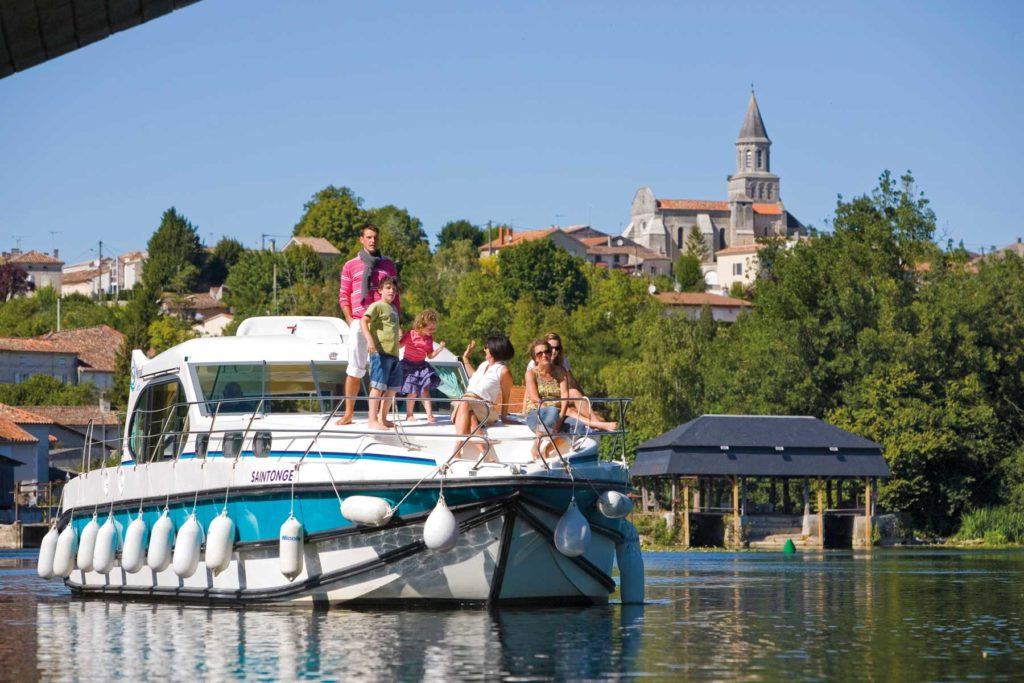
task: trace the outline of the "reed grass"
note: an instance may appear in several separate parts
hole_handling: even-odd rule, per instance
[[[1005,506],[996,508],[982,508],[966,514],[962,519],[960,529],[954,537],[955,540],[982,540],[989,545],[1024,544],[1024,510],[1014,507]]]

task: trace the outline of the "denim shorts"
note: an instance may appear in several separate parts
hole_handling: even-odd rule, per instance
[[[382,353],[370,354],[370,387],[382,391],[391,391],[398,392],[401,388],[403,379],[400,364],[398,357]]]
[[[560,412],[559,408],[552,406],[543,406],[538,410],[530,411],[526,418],[526,423],[532,432],[544,434],[549,432],[554,433],[558,420]],[[577,420],[567,415],[563,422],[561,432],[574,432],[578,430]],[[547,427],[546,431],[543,426]]]

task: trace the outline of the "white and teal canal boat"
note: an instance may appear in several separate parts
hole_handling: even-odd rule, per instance
[[[369,431],[364,419],[345,426],[336,425],[345,379],[345,323],[335,318],[262,317],[244,321],[235,337],[192,339],[151,359],[134,351],[131,388],[120,463],[87,470],[66,485],[59,518],[42,544],[38,568],[40,576],[62,578],[75,594],[123,599],[144,598],[222,604],[443,602],[474,603],[524,602],[603,604],[616,588],[612,569],[618,559],[624,601],[642,601],[643,573],[635,529],[625,518],[630,509],[626,465],[600,458],[597,434],[582,433],[557,441],[546,461],[531,459],[534,437],[523,424],[495,425],[468,437],[457,435],[450,421],[399,420],[395,430]],[[466,378],[458,359],[444,351],[433,362],[443,380],[438,408],[461,397]]]

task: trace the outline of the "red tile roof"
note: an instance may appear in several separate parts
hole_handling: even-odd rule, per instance
[[[64,274],[62,280],[62,285],[71,285],[89,282],[98,277],[99,275],[99,269],[87,269]]]
[[[722,211],[726,212],[730,211],[729,203],[724,201],[693,200],[683,199],[659,199],[656,204],[661,208],[666,209],[705,211]]]
[[[37,353],[72,353],[48,341],[39,339],[29,338],[0,337],[0,351],[32,352]]]
[[[763,245],[759,244],[752,244],[750,245],[741,245],[725,248],[715,253],[716,257],[724,255],[732,255],[753,254],[763,248]]]
[[[729,202],[725,201],[694,200],[684,199],[658,199],[657,204],[661,209],[678,210],[730,212]],[[752,207],[755,213],[763,215],[781,215],[782,211],[778,204],[756,203]]]
[[[59,259],[49,255],[34,250],[15,256],[9,257],[7,262],[29,265],[29,264],[46,265],[63,265],[64,262]]]
[[[543,229],[513,232],[510,239],[497,238],[481,246],[479,251],[486,251],[489,249],[498,249],[518,244],[525,241],[531,241],[544,238],[550,235],[558,230],[558,228],[551,227]]]
[[[101,411],[99,407],[92,405],[88,406],[38,406],[20,407],[19,409],[30,411],[36,415],[50,420],[56,424],[68,426],[86,426],[91,419],[97,425],[117,426],[119,422],[117,414],[109,411]]]
[[[750,302],[740,299],[703,292],[662,292],[655,295],[663,304],[681,306],[701,306],[705,305],[723,307],[742,308],[753,306]]]
[[[319,237],[297,236],[291,238],[292,241],[308,246],[314,250],[317,254],[332,255],[340,255],[341,252],[327,239]]]
[[[53,424],[53,421],[47,417],[21,408],[0,403],[0,417],[19,424]]]
[[[63,351],[76,353],[81,361],[96,371],[107,372],[115,372],[116,355],[125,337],[122,333],[107,325],[100,325],[92,327],[70,330],[42,335],[39,339],[51,342]]]
[[[39,440],[10,420],[0,416],[0,442],[27,443],[37,443]]]

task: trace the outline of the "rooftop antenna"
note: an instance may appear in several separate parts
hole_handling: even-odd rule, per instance
[[[63,233],[60,231],[56,231],[51,230],[49,233],[51,237],[51,250],[55,250],[56,249],[55,244],[55,236]]]
[[[555,218],[555,222],[554,227],[558,227],[560,224],[560,219],[565,217],[566,214],[559,213],[555,213],[557,214],[554,214]]]

